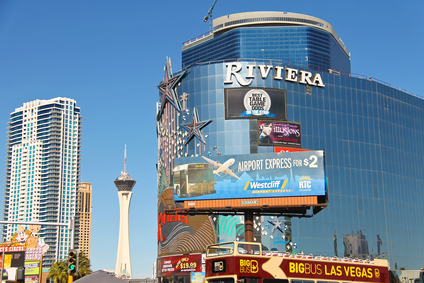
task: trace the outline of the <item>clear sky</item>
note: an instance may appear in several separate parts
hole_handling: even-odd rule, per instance
[[[181,68],[181,51],[183,42],[209,31],[209,24],[202,21],[214,0],[173,0],[151,1],[120,0],[28,1],[0,0],[0,124],[3,128],[1,139],[5,149],[7,128],[10,113],[27,102],[37,99],[48,99],[56,97],[68,97],[76,100],[83,116],[82,181],[93,183],[92,243],[91,256],[92,269],[115,269],[119,221],[119,206],[117,192],[113,182],[124,168],[124,145],[127,144],[127,171],[136,181],[130,211],[130,240],[133,278],[152,277],[152,265],[156,258],[157,230],[157,192],[156,179],[157,145],[155,125],[155,111],[159,93],[156,87],[163,78],[166,56],[171,57],[174,72]],[[368,0],[294,1],[270,0],[218,0],[213,12],[214,18],[233,13],[255,11],[286,11],[314,16],[331,23],[351,53],[352,73],[370,76],[424,97],[420,84],[424,78],[424,0],[393,1]]]

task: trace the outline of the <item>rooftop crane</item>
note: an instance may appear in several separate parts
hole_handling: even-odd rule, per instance
[[[206,22],[207,22],[209,18],[210,21],[210,28],[211,32],[213,30],[212,23],[212,11],[217,1],[218,0],[214,0],[213,4],[212,5],[208,11],[208,14],[204,17],[203,21]]]

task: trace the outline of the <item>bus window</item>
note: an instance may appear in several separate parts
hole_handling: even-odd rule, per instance
[[[244,277],[240,277],[238,281],[240,283],[260,283],[260,278],[256,278]]]
[[[234,243],[232,242],[228,243],[225,243],[214,245],[209,246],[207,249],[207,257],[229,255],[233,254],[234,250]]]
[[[234,279],[232,278],[224,278],[222,279],[209,280],[208,282],[211,283],[234,283]]]
[[[260,253],[260,247],[259,245],[251,244],[247,244],[239,243],[238,246],[238,252],[241,254],[252,254],[259,255]]]
[[[263,283],[288,283],[288,280],[286,279],[272,279],[264,278],[263,281]]]
[[[314,283],[314,281],[306,280],[290,280],[291,283]]]

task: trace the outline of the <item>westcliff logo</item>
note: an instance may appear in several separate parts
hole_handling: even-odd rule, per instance
[[[249,86],[252,82],[254,78],[253,72],[256,67],[259,69],[260,76],[265,80],[271,72],[272,69],[275,69],[273,80],[282,80],[315,86],[321,87],[325,87],[325,86],[319,73],[313,74],[310,72],[296,69],[279,66],[265,65],[246,65],[247,71],[244,79],[241,74],[242,68],[242,64],[239,62],[232,62],[230,63],[226,63],[227,70],[225,84],[233,84],[232,78],[234,76],[239,84],[243,86]]]

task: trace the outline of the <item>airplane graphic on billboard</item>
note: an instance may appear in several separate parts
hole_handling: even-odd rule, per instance
[[[219,176],[221,176],[220,173],[222,173],[224,175],[228,174],[240,180],[240,179],[235,173],[234,175],[234,170],[229,169],[230,166],[234,164],[235,160],[234,158],[231,158],[226,161],[222,164],[218,161],[214,161],[203,156],[201,157],[214,166],[214,170],[213,173]]]

